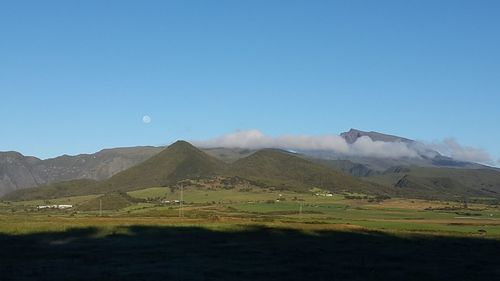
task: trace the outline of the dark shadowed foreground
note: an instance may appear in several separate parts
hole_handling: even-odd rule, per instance
[[[500,241],[483,239],[419,236],[403,238],[381,233],[322,231],[307,234],[296,230],[252,227],[245,231],[231,232],[220,232],[203,228],[173,227],[128,227],[125,234],[100,236],[97,229],[91,228],[70,230],[65,232],[21,235],[0,234],[0,280],[219,280],[432,280],[500,280]]]

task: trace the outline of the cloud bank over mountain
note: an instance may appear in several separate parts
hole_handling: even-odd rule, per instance
[[[232,132],[212,139],[192,142],[198,146],[207,147],[248,148],[248,149],[277,148],[291,150],[325,150],[350,156],[388,158],[396,159],[403,158],[421,158],[425,149],[432,149],[456,160],[489,164],[493,163],[492,159],[488,153],[480,149],[461,145],[455,140],[451,138],[436,143],[426,144],[420,143],[373,141],[370,137],[366,136],[359,137],[354,143],[348,143],[343,137],[334,134],[324,135],[293,135],[271,136],[264,134],[262,131],[255,129]]]
[[[374,141],[367,137],[362,137],[352,144],[347,143],[345,139],[338,135],[322,135],[318,136],[300,135],[286,135],[275,137],[266,135],[259,130],[254,129],[252,130],[238,131],[220,136],[213,139],[202,141],[194,141],[195,144],[201,147],[221,147],[258,149],[265,148],[275,148],[299,150],[329,150],[341,154],[374,157],[400,158],[407,157],[419,157],[418,153],[414,150],[410,148],[408,144],[400,142],[390,142]]]
[[[311,136],[303,135],[286,135],[277,137],[267,136],[259,130],[253,129],[252,130],[238,131],[230,133],[205,141],[195,141],[194,143],[202,147],[234,147],[254,149],[269,148],[295,149],[306,150],[333,150],[342,153],[348,152],[349,146],[344,139],[336,135]]]
[[[446,156],[450,157],[456,160],[471,162],[475,162],[487,164],[495,164],[491,156],[485,151],[481,149],[468,146],[463,146],[458,143],[455,139],[451,138],[447,138],[443,140],[444,141],[429,144],[429,148],[430,147],[438,151],[442,154]]]

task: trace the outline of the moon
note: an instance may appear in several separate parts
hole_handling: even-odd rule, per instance
[[[151,123],[152,120],[150,116],[146,115],[142,118],[143,123],[147,124]]]

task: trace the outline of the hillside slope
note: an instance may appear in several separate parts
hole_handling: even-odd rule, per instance
[[[11,192],[7,194],[2,197],[3,200],[10,200],[15,201],[32,200],[51,199],[55,198],[68,197],[72,196],[90,194],[91,187],[95,186],[98,182],[94,180],[81,179],[79,180],[65,181],[51,184],[43,186],[21,189]]]
[[[411,167],[394,167],[381,174],[371,177],[363,178],[367,181],[387,186],[393,186],[399,188],[402,193],[409,197],[417,198],[422,197],[439,199],[483,197],[500,199],[500,172],[490,169],[469,169],[447,168]]]
[[[35,157],[25,156],[17,152],[0,152],[0,196],[9,192],[25,188],[41,186],[57,182],[69,181],[79,179],[103,180],[142,162],[161,151],[164,148],[152,147],[137,147],[106,149],[93,154],[82,154],[74,156],[63,155],[59,157],[43,160],[39,159]]]
[[[41,183],[46,183],[45,179],[33,171],[33,167],[40,164],[41,160],[34,157],[28,157],[16,152],[0,152],[0,196],[9,192],[22,188],[34,186],[37,186]]]
[[[313,162],[302,155],[274,149],[263,149],[230,164],[211,156],[199,149],[184,141],[178,141],[151,158],[104,181],[79,180],[59,183],[41,187],[22,190],[8,194],[4,199],[13,200],[43,199],[90,194],[104,194],[115,191],[129,191],[151,187],[172,186],[185,179],[209,178],[215,176],[243,178],[258,186],[299,191],[306,191],[316,187],[335,192],[345,191],[377,195],[385,195],[415,198],[450,199],[479,197],[500,198],[500,173],[492,169],[427,168],[402,166],[389,169],[384,172],[375,172],[365,167],[347,161],[329,162],[321,161]],[[346,172],[333,169],[334,166]],[[360,177],[353,177],[358,172]]]
[[[0,152],[0,196],[18,189],[41,186],[57,182],[81,179],[91,179],[101,181],[138,164],[161,152],[165,147],[137,147],[106,149],[93,154],[82,154],[74,156],[65,155],[47,160],[42,160],[35,157],[25,156],[16,152]],[[352,129],[340,135],[348,142],[352,144],[362,137],[370,137],[373,141],[394,142],[400,142],[417,151],[420,157],[391,159],[391,158],[343,155],[333,151],[314,150],[310,151],[298,151],[308,159],[329,166],[356,176],[369,176],[380,173],[389,168],[396,166],[447,167],[470,169],[495,169],[480,164],[460,161],[441,155],[436,151],[429,149],[423,144],[407,138],[375,132],[368,132]],[[232,163],[255,152],[254,150],[239,148],[204,148],[200,150],[227,163]]]
[[[304,159],[294,154],[285,151],[272,149],[264,149],[237,161],[230,167],[229,174],[245,178],[261,185],[279,188],[305,191],[311,188],[316,187],[338,192],[344,191],[361,192],[372,194],[388,193],[389,189],[384,187],[371,184],[359,180],[354,177]]]
[[[91,189],[96,192],[121,190],[119,191],[126,191],[140,188],[164,186],[172,185],[183,179],[203,178],[217,175],[224,171],[226,164],[220,160],[207,154],[185,141],[177,141],[161,152],[142,163],[117,174],[107,180],[101,182]]]
[[[351,129],[347,132],[339,134],[348,144],[353,144],[361,138],[369,138],[373,141],[377,142],[394,143],[399,143],[403,144],[409,149],[417,153],[418,157],[402,157],[396,158],[377,156],[371,156],[339,153],[331,150],[319,150],[307,151],[299,150],[299,152],[312,158],[324,160],[345,160],[365,166],[369,169],[378,173],[395,166],[411,166],[444,168],[481,169],[496,169],[491,167],[476,163],[461,161],[442,155],[437,151],[430,148],[426,144],[406,138],[372,131],[368,132],[355,129]]]
[[[77,209],[81,211],[89,211],[110,210],[116,210],[124,208],[139,202],[141,201],[128,195],[127,193],[115,191],[116,192],[111,192],[85,202],[77,206]]]

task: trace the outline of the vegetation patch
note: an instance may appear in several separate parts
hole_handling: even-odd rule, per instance
[[[141,200],[131,197],[127,193],[123,192],[111,192],[90,200],[86,202],[79,205],[77,209],[81,211],[88,211],[111,210],[118,210],[132,205],[135,203],[141,202]]]

